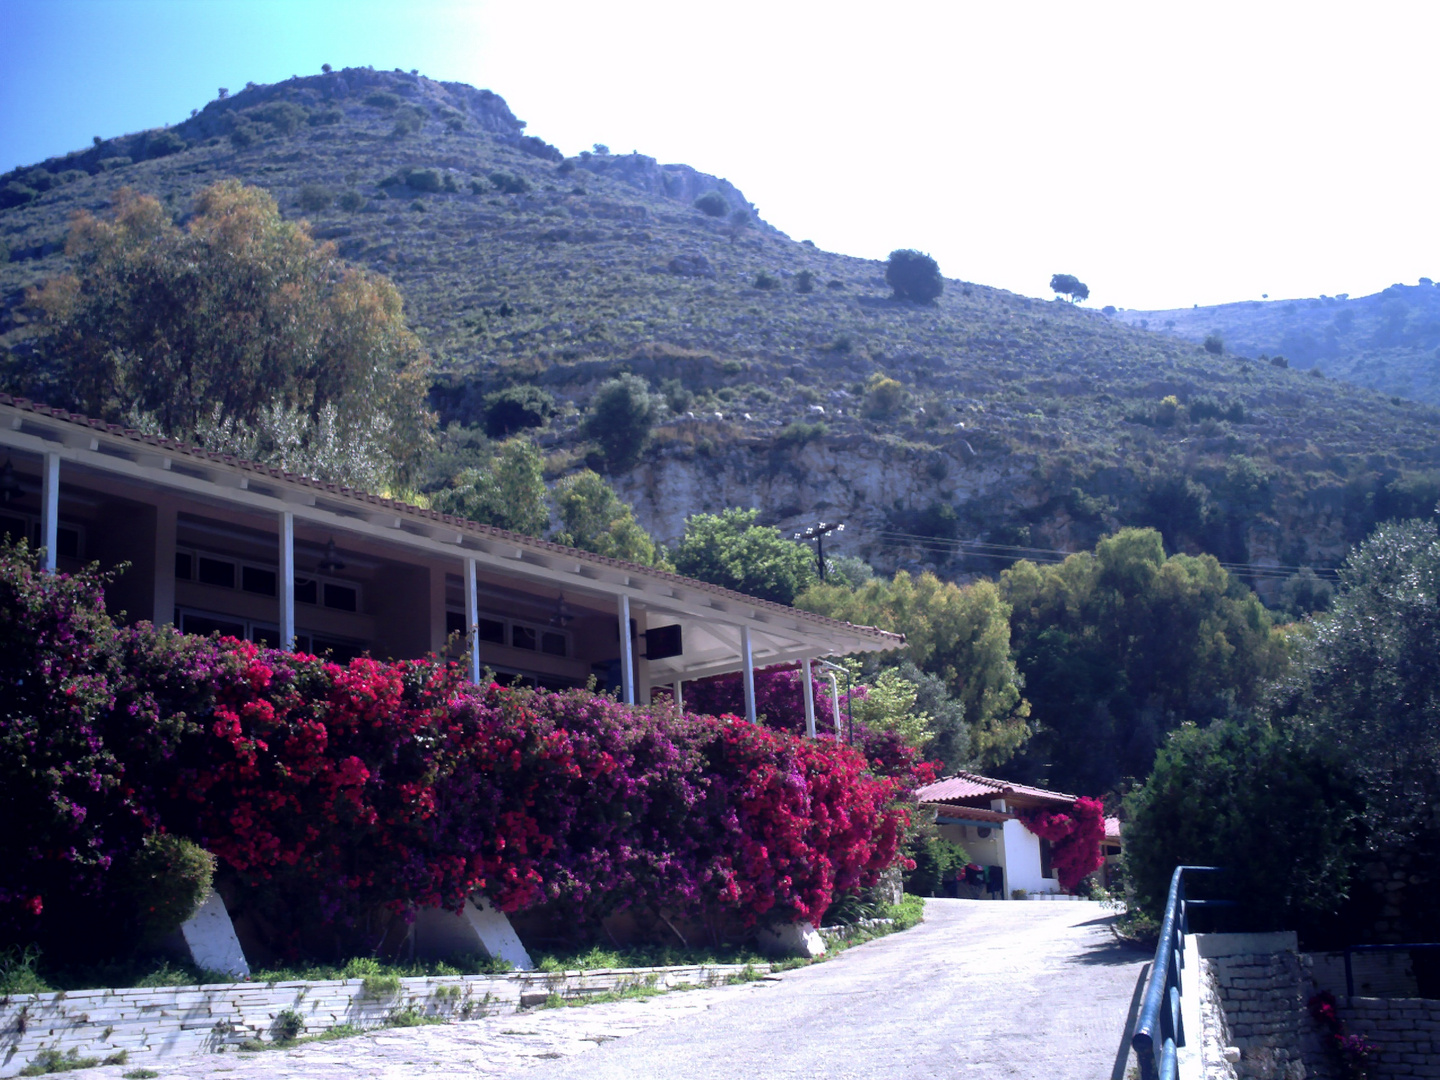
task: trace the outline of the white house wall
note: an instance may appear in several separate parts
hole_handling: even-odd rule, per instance
[[[1042,873],[1040,838],[1030,831],[1018,820],[1012,819],[1003,823],[1003,837],[1005,848],[1006,884],[1009,895],[1019,888],[1029,893],[1051,892],[1059,890],[1055,880],[1045,878]]]

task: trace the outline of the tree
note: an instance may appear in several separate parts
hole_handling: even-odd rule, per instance
[[[487,394],[482,403],[486,433],[492,438],[504,438],[523,430],[542,427],[555,414],[555,401],[550,393],[538,387],[520,384]]]
[[[1159,532],[1126,528],[1099,542],[1094,553],[1080,553],[1045,567],[1021,560],[1001,575],[1000,589],[1012,608],[1011,639],[1039,729],[1027,750],[1026,773],[1061,789],[1096,794],[1108,792],[1124,778],[1147,776],[1166,733],[1188,720],[1201,723],[1258,706],[1266,682],[1280,671],[1285,651],[1262,604],[1209,556],[1165,555]]]
[[[661,402],[650,394],[647,383],[637,376],[626,374],[602,383],[591,401],[589,414],[584,425],[585,434],[599,444],[607,468],[612,474],[627,471],[637,463],[649,438],[651,428],[659,413]]]
[[[1010,609],[993,582],[982,581],[963,587],[941,580],[928,571],[917,578],[902,570],[892,579],[874,578],[855,588],[831,583],[816,585],[798,598],[797,605],[830,617],[905,634],[908,643],[904,659],[942,682],[948,698],[959,704],[964,724],[963,732],[953,718],[953,704],[925,682],[901,672],[918,687],[920,705],[933,719],[938,742],[932,748],[952,767],[968,765],[989,769],[1007,762],[1031,735],[1026,720],[1030,707],[1021,695],[1023,682],[1011,657]]]
[[[725,217],[730,211],[729,203],[719,191],[709,191],[696,198],[692,205],[710,217],[718,218]]]
[[[429,361],[419,341],[406,325],[400,294],[386,278],[338,261],[332,245],[314,243],[303,224],[285,222],[269,193],[225,180],[200,192],[191,221],[182,231],[156,199],[123,190],[111,221],[80,213],[72,225],[67,248],[76,268],[30,295],[45,317],[38,348],[54,372],[45,396],[112,421],[147,413],[160,431],[190,439],[218,407],[223,417],[250,424],[276,403],[318,420],[325,406],[333,406],[342,425],[363,427],[380,417],[390,425],[384,448],[399,475],[409,473],[429,445],[433,419],[427,408]]]
[[[928,255],[912,249],[898,249],[891,252],[887,261],[885,276],[886,283],[892,288],[894,297],[919,303],[931,303],[943,292],[944,281],[936,261]]]
[[[1054,274],[1050,280],[1050,288],[1058,295],[1068,295],[1073,303],[1088,299],[1089,293],[1088,286],[1081,282],[1072,274]]]
[[[664,554],[634,518],[632,510],[599,475],[589,469],[560,480],[554,489],[554,498],[562,529],[555,537],[556,542],[611,557],[645,565],[664,565]]]
[[[1152,775],[1125,799],[1125,861],[1141,908],[1156,918],[1162,915],[1174,866],[1182,864],[1224,866],[1229,873],[1222,892],[1241,900],[1248,909],[1247,925],[1257,929],[1303,929],[1339,909],[1351,887],[1360,835],[1357,829],[1359,800],[1332,760],[1297,735],[1263,721],[1224,720],[1204,728],[1188,723],[1172,733],[1158,754]]]
[[[758,510],[733,508],[717,514],[696,514],[687,518],[684,535],[674,552],[675,567],[679,573],[777,603],[791,604],[802,591],[816,580],[813,557],[808,546],[784,538],[775,527],[757,525]]]
[[[1223,338],[1219,333],[1211,333],[1204,338],[1203,347],[1207,353],[1218,356],[1224,354],[1225,346]],[[1275,357],[1271,362],[1277,366],[1288,366],[1281,357]]]
[[[471,467],[462,470],[449,488],[438,492],[433,498],[433,506],[440,511],[529,536],[541,536],[548,526],[549,518],[541,455],[532,443],[522,438],[514,438],[501,444],[486,468]]]
[[[1440,640],[1440,528],[1433,519],[1382,524],[1347,560],[1328,614],[1315,618],[1302,638],[1291,674],[1281,685],[1275,704],[1276,718],[1331,751],[1364,797],[1371,850],[1398,871],[1421,876],[1421,884],[1406,889],[1400,916],[1415,933],[1440,921],[1440,874],[1435,870],[1440,852],[1440,666],[1435,643]]]

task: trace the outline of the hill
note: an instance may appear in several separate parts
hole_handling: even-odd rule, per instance
[[[1346,294],[1304,299],[1242,302],[1215,306],[1156,311],[1121,310],[1115,317],[1130,325],[1156,330],[1199,344],[1209,335],[1219,334],[1228,350],[1248,356],[1282,357],[1291,367],[1320,370],[1326,375],[1384,393],[1440,406],[1440,290],[1427,278],[1415,286],[1395,284],[1378,293],[1353,299]]]
[[[561,407],[537,434],[553,476],[580,465],[590,449],[580,430],[587,403],[601,381],[625,371],[643,377],[670,405],[641,464],[613,481],[657,537],[676,538],[689,511],[758,506],[764,519],[791,528],[825,517],[849,523],[840,548],[881,566],[933,565],[950,574],[995,573],[1022,548],[1081,550],[1121,524],[1157,525],[1172,547],[1278,568],[1333,564],[1382,517],[1427,510],[1440,494],[1440,411],[1308,373],[1225,355],[1063,302],[1035,300],[953,278],[932,306],[891,299],[881,263],[825,252],[767,225],[735,185],[691,168],[598,149],[571,159],[528,133],[496,94],[403,73],[353,69],[243,91],[212,102],[175,127],[123,136],[0,178],[1,335],[7,389],[62,399],[31,346],[25,289],[63,270],[66,221],[79,208],[102,213],[122,185],[159,196],[181,220],[198,190],[226,176],[262,186],[347,258],[389,274],[405,294],[409,319],[438,362],[433,399],[445,423],[478,424],[486,392],[530,384],[552,393]],[[716,217],[692,205],[713,190],[724,201]],[[924,246],[924,237],[896,237],[896,246]]]

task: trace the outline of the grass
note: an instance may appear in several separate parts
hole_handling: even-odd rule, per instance
[[[81,1057],[77,1049],[73,1049],[63,1054],[53,1049],[40,1050],[34,1060],[19,1071],[18,1076],[37,1076],[68,1072],[91,1068],[102,1065],[124,1065],[128,1057],[128,1051],[120,1051],[102,1058],[96,1057]]]
[[[582,951],[542,953],[535,957],[536,970],[553,973],[561,971],[693,965],[724,965],[764,962],[764,957],[753,949],[742,946],[710,948],[675,948],[667,946],[640,946],[608,949],[595,946]]]

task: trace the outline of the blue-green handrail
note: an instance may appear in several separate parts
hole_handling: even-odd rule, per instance
[[[1185,893],[1185,874],[1220,872],[1221,868],[1201,866],[1177,866],[1172,876],[1154,961],[1149,972],[1139,1015],[1131,1043],[1138,1059],[1142,1080],[1172,1080],[1176,1076],[1178,1047],[1186,1046],[1180,1007],[1182,989],[1183,939],[1188,927]],[[1229,901],[1189,901],[1190,906],[1234,906]]]

